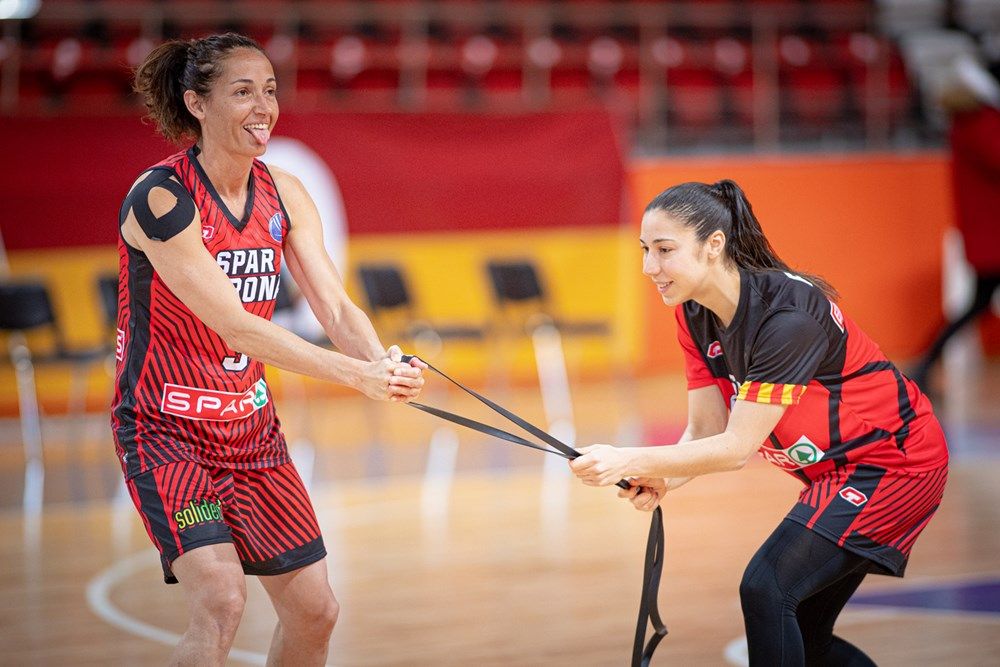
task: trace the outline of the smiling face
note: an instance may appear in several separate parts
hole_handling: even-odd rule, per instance
[[[201,123],[203,147],[210,145],[217,146],[229,153],[253,158],[263,155],[273,127],[278,117],[278,106],[276,94],[276,81],[271,63],[262,52],[250,48],[232,49],[222,62],[222,70],[213,83],[208,96],[200,96],[188,89],[185,94],[185,100],[190,111]]]
[[[652,209],[643,216],[640,237],[640,243],[643,249],[643,273],[652,280],[665,304],[675,306],[691,299],[699,300],[712,285],[711,274],[721,268],[721,260],[725,239],[724,235],[717,230],[704,241],[699,241],[693,228],[687,226],[661,209]]]

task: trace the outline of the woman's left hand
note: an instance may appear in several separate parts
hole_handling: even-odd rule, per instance
[[[631,465],[634,448],[620,448],[604,444],[598,444],[578,449],[581,456],[569,462],[572,472],[586,484],[592,486],[606,486],[613,485],[622,479],[630,475],[629,470]]]

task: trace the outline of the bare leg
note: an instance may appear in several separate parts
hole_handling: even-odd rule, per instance
[[[267,665],[271,667],[325,665],[330,638],[340,609],[328,582],[326,563],[323,559],[300,569],[281,575],[259,577],[260,581],[270,597],[279,618],[268,655]]]
[[[185,592],[189,609],[189,623],[185,633],[175,649],[170,661],[170,666],[205,665],[224,665],[242,616],[246,599],[245,577],[235,549],[230,542],[200,547],[182,554],[170,566]]]

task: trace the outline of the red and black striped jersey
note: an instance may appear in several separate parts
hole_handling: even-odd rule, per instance
[[[116,386],[112,409],[112,425],[118,455],[128,478],[171,461],[188,460],[215,467],[248,469],[278,466],[290,460],[264,374],[264,364],[227,347],[222,338],[205,324],[164,284],[144,253],[128,245],[119,232],[119,294]],[[227,275],[248,312],[270,320],[279,288],[283,241],[291,225],[267,166],[255,159],[249,177],[247,202],[241,218],[236,218],[223,203],[197,159],[197,147],[176,154],[146,171],[165,170],[177,179],[192,198],[200,214],[204,246]],[[119,225],[123,224],[130,209],[125,205],[120,214]]]
[[[890,470],[917,472],[936,469],[948,462],[945,439],[927,397],[887,359],[875,343],[820,290],[800,276],[780,271],[751,272],[740,270],[740,298],[733,320],[724,328],[712,312],[691,300],[676,309],[679,339],[684,350],[689,389],[717,384],[730,407],[738,400],[788,405],[788,409],[759,451],[764,458],[808,484],[825,473],[848,464],[867,464]]]

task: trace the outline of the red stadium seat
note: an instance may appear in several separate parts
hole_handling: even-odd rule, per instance
[[[143,19],[133,9],[106,16],[104,4],[55,0],[45,5],[52,13],[21,24],[20,95],[36,107],[66,108],[98,99],[130,104],[128,73],[161,37],[192,37],[229,28],[245,31],[264,45],[279,76],[282,103],[291,109],[322,107],[419,110],[429,108],[546,109],[598,102],[643,111],[643,120],[655,121],[660,91],[665,93],[667,118],[676,126],[746,130],[755,120],[755,76],[769,86],[771,67],[765,62],[755,71],[753,60],[759,53],[747,14],[763,6],[763,16],[799,26],[780,37],[775,50],[783,122],[821,128],[858,122],[867,97],[879,92],[877,60],[887,40],[867,33],[863,0],[707,0],[672,4],[661,37],[648,38],[649,24],[640,26],[632,5],[651,17],[654,0],[632,0],[622,3],[592,1],[504,0],[488,4],[466,0],[431,3],[413,0],[393,13],[401,0],[345,1],[338,3],[298,3],[293,0],[138,0],[162,14],[162,21]],[[903,69],[894,62],[888,73],[889,114],[906,115],[911,92]],[[825,21],[824,3],[858,7],[861,21]],[[58,72],[53,69],[58,43],[74,38],[80,47],[63,46]],[[411,19],[426,22],[413,33]],[[851,17],[849,10],[835,16]]]
[[[854,97],[858,100],[862,110],[868,109],[871,103],[882,103],[886,105],[885,113],[892,119],[901,119],[905,117],[911,104],[914,91],[903,63],[897,51],[893,50],[887,55],[888,61],[885,71],[873,62],[868,66],[858,66],[851,69],[849,73],[851,86]]]
[[[734,119],[738,124],[748,127],[754,125],[755,115],[755,99],[753,70],[747,69],[726,80],[726,93],[730,110]]]
[[[845,101],[845,88],[842,73],[835,69],[818,66],[798,69],[783,73],[782,84],[785,90],[786,109],[794,121],[810,125],[828,125],[838,120],[843,114]]]
[[[799,125],[819,128],[830,126],[841,119],[845,111],[847,89],[844,71],[831,57],[827,41],[807,34],[791,34],[780,37],[778,47],[779,69],[779,84],[783,92],[783,119]]]
[[[719,123],[722,117],[722,98],[720,82],[717,74],[711,70],[678,68],[668,71],[666,83],[668,114],[672,123],[684,127],[703,128]]]

